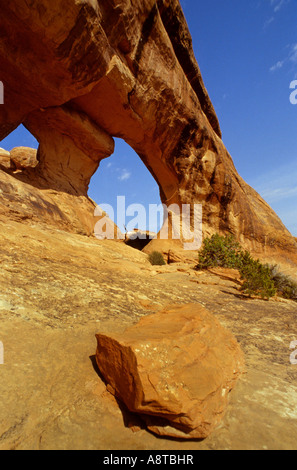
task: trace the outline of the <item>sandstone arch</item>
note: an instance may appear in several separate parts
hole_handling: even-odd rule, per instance
[[[113,137],[121,137],[136,151],[159,184],[161,199],[165,204],[202,203],[204,215],[204,234],[231,232],[247,247],[256,252],[272,256],[277,252],[296,260],[296,242],[267,204],[239,176],[223,143],[219,123],[202,79],[192,48],[191,37],[178,0],[56,0],[37,0],[30,7],[25,0],[17,0],[3,4],[0,22],[1,34],[0,43],[1,79],[5,85],[5,105],[0,107],[0,138],[4,137],[22,122],[40,142],[38,154],[40,164],[36,172],[42,184],[75,195],[86,196],[88,184],[101,159],[106,158],[113,152]]]

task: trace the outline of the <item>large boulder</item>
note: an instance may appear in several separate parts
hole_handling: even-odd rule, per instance
[[[16,147],[11,150],[10,155],[11,160],[14,164],[16,168],[16,169],[21,170],[31,168],[35,168],[38,164],[37,155],[37,151],[34,149],[26,147]]]
[[[98,343],[96,357],[99,369],[112,393],[125,404],[130,411],[141,415],[149,430],[159,435],[185,439],[206,438],[220,422],[226,410],[229,393],[243,369],[244,360],[242,351],[232,334],[220,325],[216,317],[198,304],[190,304],[183,306],[171,306],[158,313],[144,317],[135,325],[129,328],[122,335],[116,334],[109,336],[101,334],[96,335]]]

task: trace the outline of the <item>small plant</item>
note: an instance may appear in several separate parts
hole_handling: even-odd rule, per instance
[[[204,239],[204,245],[202,251],[199,252],[199,262],[196,269],[205,269],[211,267],[216,267],[237,268],[241,251],[240,245],[236,242],[232,236],[221,236],[216,234],[209,238]]]
[[[240,272],[243,283],[241,289],[246,295],[259,295],[263,298],[269,298],[274,296],[277,292],[271,274],[269,266],[261,264],[259,260],[255,260],[248,251],[243,251],[239,245],[232,236],[221,236],[216,234],[209,238],[205,239],[203,248],[199,254],[199,262],[196,269],[205,269],[211,267],[219,267],[232,268],[236,269]]]
[[[255,260],[249,257],[249,261],[245,264],[241,261],[242,263],[239,269],[243,283],[242,288],[241,288],[244,293],[250,296],[253,295],[259,295],[264,299],[268,299],[276,295],[277,291],[275,287],[273,279],[271,277],[270,269],[268,265],[261,264],[259,260]]]
[[[152,265],[156,265],[161,266],[166,264],[163,257],[162,253],[161,253],[157,251],[153,251],[149,256],[149,260]]]
[[[272,266],[270,266],[270,274],[272,279],[273,279],[278,295],[286,299],[289,299],[297,301],[297,283],[288,276],[280,272],[279,271],[276,265]]]

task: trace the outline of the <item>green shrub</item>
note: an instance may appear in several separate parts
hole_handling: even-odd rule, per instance
[[[215,234],[210,238],[206,238],[202,249],[199,254],[199,261],[196,269],[205,269],[211,267],[221,267],[238,269],[240,273],[243,284],[241,288],[244,293],[248,295],[259,295],[263,298],[270,298],[277,293],[271,274],[269,266],[261,264],[259,260],[255,260],[248,251],[243,251],[239,245],[232,236],[222,236]]]
[[[166,264],[163,257],[162,253],[161,253],[157,251],[153,251],[149,256],[149,260],[152,265],[156,265],[161,266]]]
[[[268,299],[276,295],[277,291],[275,287],[273,279],[271,277],[270,269],[268,265],[261,264],[259,260],[255,260],[248,256],[248,262],[244,263],[241,259],[241,265],[239,269],[243,283],[241,288],[244,293],[250,295],[260,295],[263,299],[266,298]]]
[[[217,267],[238,268],[238,259],[241,253],[240,246],[234,239],[232,236],[221,236],[216,234],[209,238],[205,238],[203,249],[199,253],[199,262],[196,269],[204,269],[210,267]]]
[[[270,274],[272,279],[273,279],[278,295],[286,299],[289,299],[297,301],[297,283],[288,276],[280,272],[279,271],[276,265],[272,266],[270,266]]]

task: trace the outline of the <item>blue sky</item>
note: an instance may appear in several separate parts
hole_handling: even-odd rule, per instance
[[[225,145],[232,156],[239,174],[264,197],[281,218],[293,235],[297,236],[297,105],[293,106],[290,102],[290,83],[297,78],[297,0],[180,0],[193,38],[194,49],[204,81],[219,118]],[[126,204],[141,203],[145,205],[160,203],[157,185],[139,158],[129,146],[117,138],[115,155],[101,163],[99,170],[93,178],[90,187],[90,196],[99,204],[105,203],[116,206],[116,195],[126,195]],[[8,149],[21,145],[36,147],[36,140],[21,128],[0,143],[1,147]]]
[[[206,87],[217,112],[222,130],[224,143],[231,154],[238,172],[251,186],[255,188],[274,209],[292,233],[297,237],[297,107],[290,104],[290,82],[297,78],[297,0],[210,0],[206,1],[182,0],[181,2],[193,39],[194,48]]]

